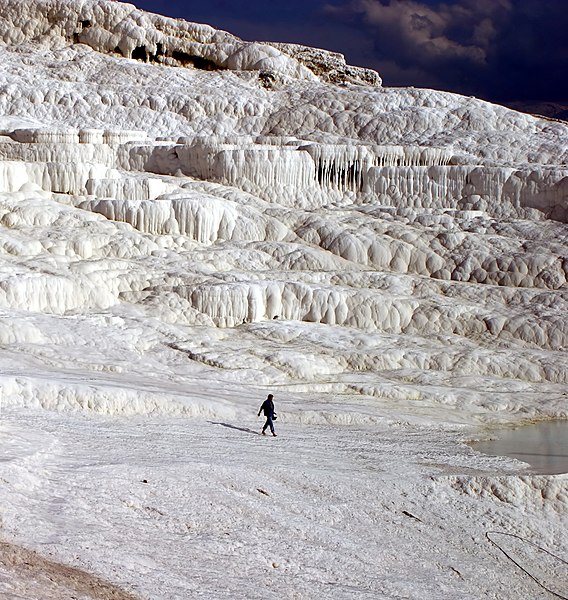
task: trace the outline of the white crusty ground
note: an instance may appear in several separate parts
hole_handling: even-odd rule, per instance
[[[567,475],[535,476],[523,462],[477,454],[465,442],[490,436],[499,427],[567,417],[567,126],[461,96],[428,90],[380,88],[369,73],[342,65],[337,55],[282,45],[248,44],[214,28],[152,16],[117,1],[0,0],[0,277],[0,596],[9,600],[247,598],[366,598],[381,599],[546,598],[548,593],[497,549],[486,533],[556,595],[568,597],[566,570],[568,510]],[[158,43],[214,61],[223,71],[184,68],[170,56],[154,63],[131,59],[137,47],[157,52]],[[276,394],[278,438],[260,438],[258,408],[268,391]]]
[[[10,412],[2,423],[2,433],[10,438],[0,470],[4,482],[3,518],[11,527],[11,540],[36,550],[24,572],[15,559],[7,560],[7,548],[0,555],[0,581],[7,598],[71,598],[81,589],[86,598],[122,598],[126,591],[138,598],[540,598],[547,595],[486,539],[486,531],[512,532],[562,556],[565,551],[566,477],[520,476],[519,466],[504,459],[481,458],[459,443],[464,434],[437,428],[390,424],[385,420],[370,426],[344,427],[287,423],[285,400],[278,406],[284,419],[277,438],[258,436],[252,399],[241,398],[253,415],[242,419],[184,419],[160,416],[141,418],[83,416],[76,413]],[[556,591],[565,593],[562,563],[527,544],[511,548],[504,537],[498,540],[532,572]],[[38,576],[51,576],[39,594],[34,588]],[[81,573],[57,573],[62,565],[71,565]],[[95,586],[94,577],[106,583]]]

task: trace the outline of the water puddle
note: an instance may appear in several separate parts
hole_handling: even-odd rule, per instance
[[[506,456],[520,460],[531,465],[531,471],[536,474],[557,474],[568,473],[568,421],[547,421],[531,425],[495,432],[496,439],[471,443],[471,447],[480,452],[494,456]]]

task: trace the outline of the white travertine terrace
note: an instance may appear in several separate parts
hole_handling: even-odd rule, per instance
[[[565,164],[567,128],[563,123],[544,121],[473,99],[425,90],[392,90],[360,86],[335,87],[299,70],[267,89],[252,71],[265,68],[245,61],[257,51],[252,43],[222,64],[227,70],[203,71],[195,61],[185,67],[150,64],[134,52],[140,46],[209,45],[207,59],[222,65],[219,53],[242,43],[228,33],[148,14],[117,2],[25,2],[24,6],[3,0],[3,95],[4,123],[16,123],[19,115],[42,120],[35,126],[5,127],[0,143],[0,189],[6,198],[1,222],[11,232],[5,246],[16,257],[27,246],[20,231],[32,231],[38,261],[44,251],[64,262],[66,274],[6,276],[2,306],[19,310],[31,307],[62,315],[81,306],[105,309],[127,298],[134,303],[167,293],[170,309],[183,323],[206,322],[223,328],[271,319],[325,323],[378,334],[449,335],[459,340],[486,337],[557,351],[566,346],[566,287],[565,224],[568,217],[568,168]],[[402,274],[415,283],[395,292],[369,273]],[[53,224],[78,219],[89,227],[78,235],[54,235]],[[32,87],[22,75],[29,54],[43,76]],[[140,263],[146,248],[163,247],[162,263],[153,261],[149,271]],[[195,275],[176,265],[187,251],[198,257]],[[460,299],[461,284],[476,284],[478,301]],[[158,95],[149,87],[157,72],[171,91]],[[84,268],[99,254],[109,263],[103,268]],[[37,197],[38,189],[54,196],[48,205]],[[40,39],[43,60],[29,42]],[[499,300],[505,290],[519,300]],[[118,241],[127,233],[135,244]],[[117,87],[112,82],[120,76],[125,82]],[[111,267],[114,256],[122,266]]]
[[[71,41],[89,46],[99,52],[123,56],[166,65],[195,65],[208,69],[250,70],[263,72],[271,80],[277,77],[287,77],[317,80],[316,73],[336,83],[349,81],[368,84],[380,85],[380,79],[374,71],[347,66],[342,55],[321,50],[289,44],[245,42],[226,32],[216,30],[209,26],[186,22],[143,12],[131,5],[110,0],[84,0],[73,5],[66,0],[39,0],[33,3],[20,3],[10,0],[0,3],[4,19],[1,25],[0,34],[6,44],[17,45],[33,40],[58,48]]]
[[[246,42],[212,27],[148,14],[131,5],[107,0],[0,0],[0,384],[4,409],[137,417],[203,417],[230,428],[251,413],[249,400],[271,388],[289,399],[285,420],[304,439],[307,425],[333,426],[324,447],[352,434],[344,426],[381,428],[362,453],[387,440],[360,475],[357,460],[334,463],[331,478],[349,495],[349,502],[325,496],[330,512],[312,519],[339,528],[350,521],[342,506],[392,506],[388,490],[397,486],[409,511],[433,501],[441,522],[460,518],[467,538],[478,539],[477,523],[523,521],[526,535],[537,532],[565,550],[566,481],[522,476],[518,463],[506,463],[510,478],[488,476],[489,464],[461,445],[455,456],[449,451],[485,425],[567,417],[568,277],[568,125],[523,114],[473,98],[429,90],[382,88],[378,74],[346,65],[341,55],[291,44]],[[467,578],[455,576],[444,598],[489,597],[496,585],[503,598],[536,597],[512,576],[500,584],[501,566],[478,561]],[[426,541],[405,528],[409,544],[417,543],[417,564],[428,565],[431,538],[448,554],[458,546],[464,557],[478,555],[478,542],[445,542],[421,512]],[[16,541],[33,539],[37,520],[18,516],[20,496],[6,492],[8,508],[0,520]],[[403,579],[372,597],[433,597],[434,572],[423,566],[428,593],[422,595]],[[153,598],[193,597],[188,582],[176,589],[158,573],[148,595]],[[344,574],[366,569],[345,550],[329,559]],[[300,563],[294,546],[305,522],[288,531],[282,552]],[[166,559],[182,570],[166,534],[155,541]],[[330,589],[313,580],[298,597],[326,596]],[[384,525],[393,536],[402,525],[396,519],[387,526],[375,515],[368,526],[375,534]],[[25,469],[16,476],[0,462],[0,483],[32,476]],[[110,551],[109,563],[93,558],[99,571],[110,577],[117,556]],[[66,550],[53,541],[54,552],[68,561],[88,548]],[[374,550],[372,556],[396,573],[396,561]],[[382,469],[381,490],[361,490]],[[290,478],[297,464],[288,456],[280,465]],[[246,514],[241,498],[222,499],[220,507],[234,503]],[[401,441],[407,435],[414,445],[407,460]],[[334,598],[364,597],[346,588]],[[35,515],[33,493],[22,514]],[[316,492],[298,513],[321,501]],[[144,552],[126,536],[134,557]],[[335,546],[323,528],[316,536]],[[219,442],[208,438],[196,453]],[[291,598],[297,590],[291,582],[284,588]],[[247,570],[231,565],[228,577]],[[396,475],[400,463],[410,474]],[[353,515],[367,524],[365,511]],[[201,489],[191,499],[209,497]],[[120,496],[130,483],[112,491]],[[317,463],[319,448],[309,447]]]

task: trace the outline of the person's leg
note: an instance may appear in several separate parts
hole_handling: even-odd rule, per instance
[[[271,426],[271,422],[269,417],[267,417],[266,421],[262,429],[262,434],[265,434],[266,429],[270,426]]]
[[[275,432],[272,418],[270,417],[267,418],[267,423],[269,424],[270,428],[271,431],[274,436]]]

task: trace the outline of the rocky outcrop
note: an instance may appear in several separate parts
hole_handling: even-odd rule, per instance
[[[79,3],[68,0],[41,0],[23,3],[18,0],[1,0],[0,38],[7,44],[12,45],[40,40],[56,47],[72,43],[84,44],[99,52],[149,62],[208,70],[258,71],[275,80],[288,79],[320,80],[331,83],[355,83],[380,86],[380,78],[374,71],[347,66],[341,55],[321,50],[292,45],[251,42],[244,41],[228,33],[209,26],[161,16],[139,10],[133,5],[106,0],[89,0]]]
[[[267,42],[272,46],[295,59],[315,73],[322,81],[335,84],[348,84],[380,86],[382,82],[378,73],[370,69],[352,66],[346,63],[344,55],[326,50],[294,44]]]

